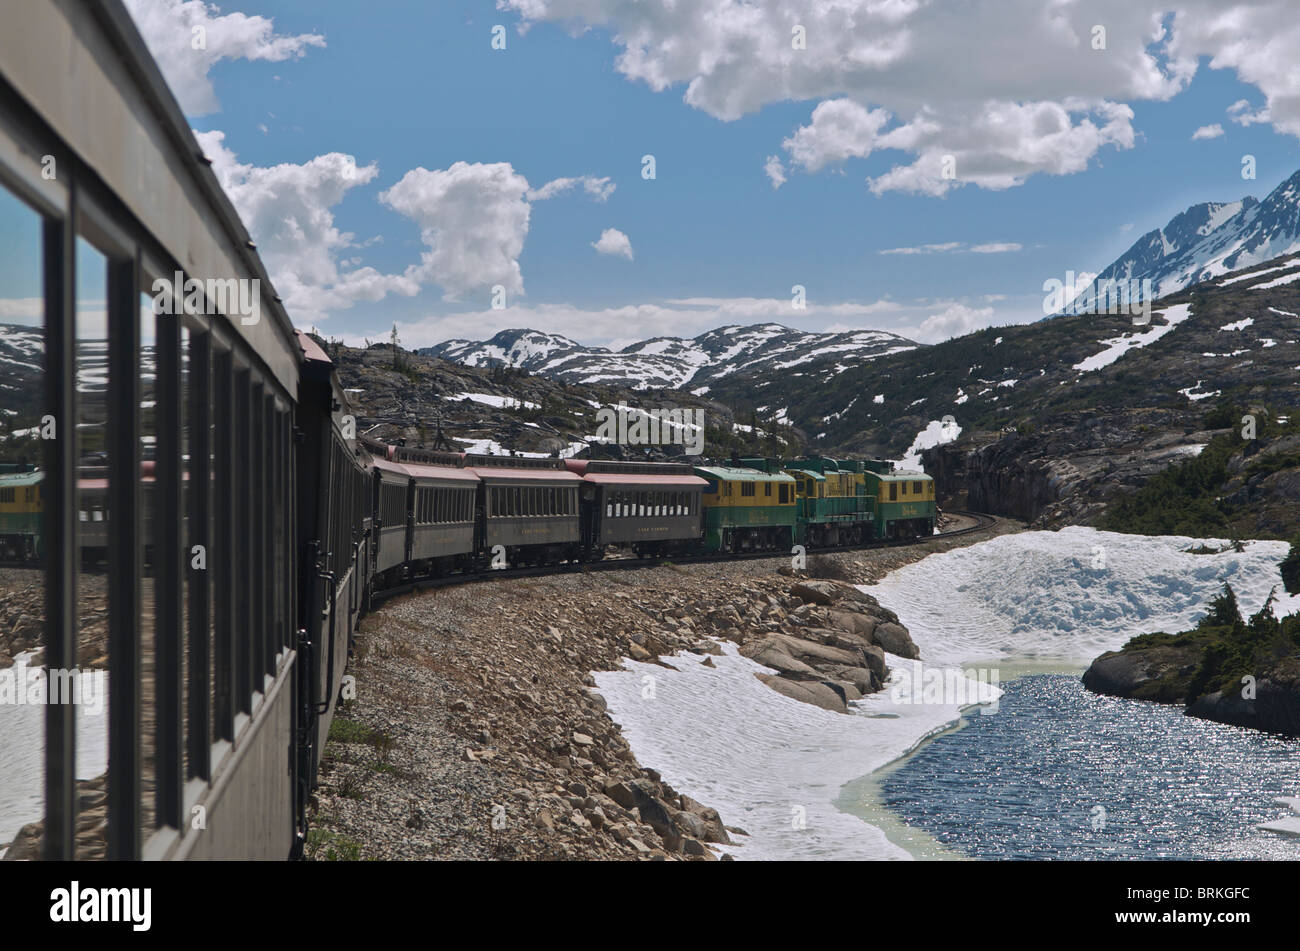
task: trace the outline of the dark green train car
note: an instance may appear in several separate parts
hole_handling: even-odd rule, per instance
[[[793,547],[796,522],[796,505],[795,478],[783,473],[772,473],[742,466],[695,467],[694,473],[707,481],[702,497],[704,509],[704,541],[706,550],[729,552],[769,550],[788,552]]]

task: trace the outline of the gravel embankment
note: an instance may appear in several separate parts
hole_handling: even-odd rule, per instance
[[[792,578],[777,573],[788,557],[745,561],[568,574],[465,584],[392,599],[363,620],[348,673],[355,677],[356,699],[343,705],[324,755],[307,853],[313,859],[548,859],[717,858],[709,845],[744,833],[724,828],[716,812],[679,794],[636,761],[593,687],[592,671],[618,668],[626,656],[663,663],[706,662],[723,638],[739,641],[791,631],[790,624],[807,625],[808,608],[790,594]],[[983,532],[911,546],[823,556],[812,563],[813,573],[866,584],[926,554],[974,543],[1018,527],[1002,521]]]

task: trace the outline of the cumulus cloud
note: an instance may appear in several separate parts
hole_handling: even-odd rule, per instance
[[[341,255],[357,245],[353,235],[336,228],[332,211],[349,190],[372,181],[379,172],[375,164],[359,166],[353,156],[340,153],[320,155],[303,164],[286,163],[265,168],[242,163],[226,145],[224,131],[195,133],[218,178],[254,239],[278,291],[297,322],[324,319],[330,310],[348,308],[358,301],[378,301],[391,292],[412,296],[420,290],[416,274],[385,275],[373,268],[341,263]]]
[[[604,230],[597,241],[592,242],[591,246],[600,254],[622,256],[629,260],[633,260],[633,253],[630,241],[627,235],[616,229],[610,228]]]
[[[1215,124],[1199,127],[1192,135],[1192,140],[1204,140],[1217,138],[1225,135],[1225,131],[1221,124],[1215,123]]]
[[[625,76],[658,91],[681,87],[685,103],[725,121],[781,101],[820,101],[809,120],[783,142],[791,166],[810,172],[886,149],[901,150],[908,159],[868,182],[874,192],[900,191],[939,196],[964,183],[994,190],[1015,187],[1034,174],[1066,175],[1083,170],[1104,149],[1133,147],[1132,101],[1167,100],[1187,87],[1203,61],[1257,87],[1266,99],[1263,109],[1242,111],[1233,121],[1272,123],[1277,130],[1300,136],[1300,72],[1294,69],[1294,50],[1300,47],[1300,20],[1287,0],[1089,0],[820,0],[792,6],[787,0],[704,0],[666,5],[632,0],[498,0],[498,7],[517,12],[525,25],[545,21],[601,28],[619,49],[615,67]],[[1094,44],[1095,24],[1105,25],[1104,48]]]
[[[501,284],[509,294],[523,294],[523,276],[518,262],[529,227],[531,206],[527,198],[530,191],[528,180],[508,163],[489,164],[457,162],[447,169],[431,171],[421,167],[407,172],[399,182],[379,195],[381,201],[416,222],[429,249],[424,253],[419,270],[442,286],[448,299],[454,299],[471,290]]]
[[[211,68],[221,60],[256,60],[277,62],[302,57],[309,47],[325,47],[325,38],[317,34],[276,34],[273,19],[236,12],[221,15],[217,6],[200,0],[126,0],[126,5],[169,85],[187,115],[198,116],[218,111],[220,107],[209,77]]]
[[[994,323],[995,310],[991,307],[974,308],[955,302],[939,312],[927,317],[909,336],[923,343],[933,343],[959,336],[990,326]]]

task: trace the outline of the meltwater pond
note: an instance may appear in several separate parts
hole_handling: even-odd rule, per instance
[[[970,715],[962,728],[938,737],[878,780],[882,804],[910,826],[919,827],[950,850],[976,859],[1300,859],[1300,840],[1259,831],[1256,825],[1280,818],[1289,811],[1273,798],[1300,794],[1300,741],[1187,717],[1180,707],[1098,696],[1084,689],[1076,675],[1034,674],[1002,683],[1005,692],[995,715]]]

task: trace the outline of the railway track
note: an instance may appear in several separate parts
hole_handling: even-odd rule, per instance
[[[371,606],[401,595],[467,584],[508,579],[523,579],[562,574],[587,573],[641,569],[674,564],[700,564],[746,560],[785,558],[790,556],[770,551],[701,554],[672,557],[616,558],[601,561],[498,569],[470,574],[454,574],[441,577],[416,578],[370,593]],[[975,519],[975,524],[925,537],[903,541],[879,541],[856,546],[836,546],[807,549],[806,555],[840,553],[909,547],[938,539],[958,537],[982,531],[998,523],[995,516],[955,509],[951,514]]]

